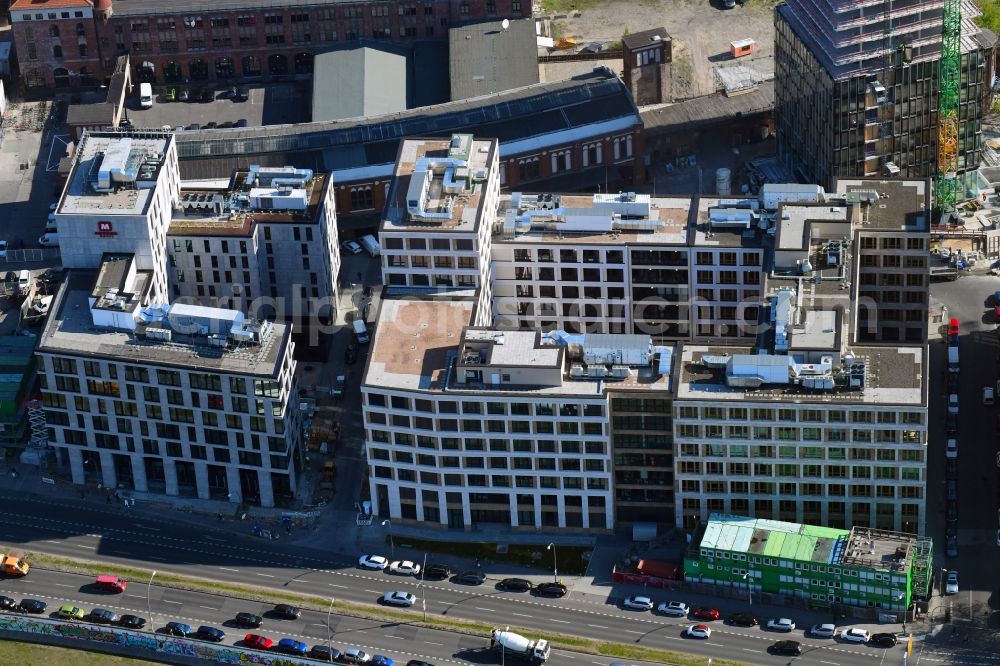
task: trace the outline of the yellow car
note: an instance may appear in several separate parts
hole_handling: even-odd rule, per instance
[[[61,618],[80,620],[83,619],[85,614],[83,610],[77,607],[70,605],[65,605],[60,607],[58,614]]]

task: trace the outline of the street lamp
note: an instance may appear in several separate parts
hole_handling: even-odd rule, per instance
[[[390,556],[393,557],[394,555],[394,545],[393,538],[391,530],[391,523],[388,519],[382,521],[381,525],[388,528],[388,534],[390,541]]]
[[[147,586],[147,614],[150,618],[150,622],[151,626],[155,625],[151,612],[150,593],[151,588],[151,584],[157,572],[156,570],[153,570],[148,581]]]
[[[553,554],[553,568],[554,582],[558,582],[557,563],[557,556],[555,547],[554,543],[549,543],[546,550],[551,550]]]
[[[327,622],[326,622],[328,633],[328,645],[332,655],[332,630],[330,622],[331,618],[331,614],[335,599],[334,597],[331,597],[327,615]]]
[[[751,568],[741,577],[748,582],[748,605],[752,606],[752,581],[751,576],[752,572],[752,568]]]

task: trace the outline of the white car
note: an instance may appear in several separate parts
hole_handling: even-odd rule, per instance
[[[360,557],[358,561],[359,568],[360,567],[372,570],[384,570],[389,564],[387,558],[379,555],[373,555],[365,554]]]
[[[362,252],[362,248],[360,244],[352,240],[348,240],[343,242],[341,246],[346,251],[352,254],[358,254]]]
[[[39,245],[46,247],[54,247],[59,245],[58,233],[44,233],[38,240]]]
[[[628,597],[622,602],[623,608],[636,610],[649,611],[654,607],[653,601],[649,597],[641,596],[636,596],[632,597]]]
[[[849,628],[841,632],[840,636],[841,640],[856,643],[868,643],[870,639],[870,635],[867,630],[856,628]]]
[[[386,592],[381,600],[383,604],[388,605],[406,607],[410,607],[416,602],[416,596],[411,593],[402,591]]]
[[[710,638],[712,630],[708,625],[702,624],[692,625],[685,630],[685,635],[692,638],[697,638],[706,639]]]
[[[825,623],[827,624],[816,624],[811,627],[808,633],[809,636],[820,638],[833,638],[836,633],[836,628],[834,624]]]
[[[984,406],[993,406],[995,403],[995,393],[992,387],[987,386],[983,388],[982,395],[982,402]]]
[[[958,457],[957,440],[953,438],[947,439],[946,448],[946,458],[953,459]],[[1000,467],[1000,454],[998,454],[998,467]]]
[[[402,575],[419,575],[421,569],[420,565],[410,561],[394,561],[389,565],[388,569],[390,573]]]
[[[959,399],[957,394],[953,393],[949,395],[948,402],[948,413],[950,414],[957,415],[959,412]]]
[[[946,594],[958,594],[958,575],[957,571],[949,571],[946,578],[945,590]]]
[[[676,617],[686,617],[689,613],[690,610],[688,605],[687,605],[682,602],[673,601],[669,602],[661,602],[657,608],[657,612],[660,614]]]
[[[790,632],[795,630],[796,626],[795,622],[787,618],[781,618],[779,619],[773,619],[769,620],[766,626],[767,630],[786,632]]]

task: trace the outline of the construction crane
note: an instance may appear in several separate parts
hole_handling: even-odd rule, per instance
[[[935,182],[936,202],[942,214],[942,220],[954,210],[959,188],[959,182],[957,176],[958,160],[959,106],[960,72],[961,66],[961,0],[944,0],[942,20],[942,34],[939,85],[937,176]]]

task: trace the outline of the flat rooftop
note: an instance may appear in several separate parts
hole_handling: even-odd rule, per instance
[[[470,190],[463,190],[454,198],[441,191],[441,181],[435,178],[428,194],[427,206],[428,210],[441,211],[446,209],[445,202],[449,201],[450,217],[432,222],[411,219],[407,211],[407,195],[418,160],[425,157],[447,159],[451,142],[449,138],[412,138],[401,142],[395,168],[386,215],[381,227],[382,231],[403,231],[414,229],[425,231],[474,231],[481,216],[479,211],[483,190],[489,185],[488,181],[474,182]],[[496,139],[487,140],[474,138],[468,162],[469,173],[484,169],[488,172],[497,145]]]
[[[879,193],[879,200],[869,208],[867,217],[862,223],[861,230],[889,230],[919,232],[929,232],[929,213],[930,205],[928,180],[920,180],[840,179],[835,182],[834,192],[838,194],[848,194],[853,192],[872,191]]]
[[[812,240],[809,233],[810,222],[825,222],[831,225],[842,224],[842,231],[835,236],[831,234],[824,236],[828,238],[849,236],[852,228],[848,215],[848,206],[828,203],[791,203],[779,205],[775,249],[780,250],[795,250],[808,248]]]
[[[691,242],[693,246],[709,248],[714,247],[725,248],[760,247],[764,245],[761,232],[755,229],[749,230],[744,226],[726,225],[710,222],[710,208],[720,208],[741,207],[736,204],[742,202],[755,201],[757,197],[737,195],[723,197],[713,197],[699,196]]]
[[[835,564],[839,545],[847,539],[850,533],[846,530],[819,526],[805,525],[782,521],[721,514],[711,514],[699,545],[702,548],[823,564]]]
[[[739,354],[754,354],[754,348],[747,346],[713,346],[684,344],[682,348],[676,399],[719,401],[767,401],[830,404],[866,403],[873,405],[902,405],[921,406],[925,404],[924,378],[928,371],[925,347],[917,345],[905,346],[853,346],[849,351],[856,359],[867,363],[867,375],[864,387],[859,390],[824,390],[807,388],[792,384],[765,384],[758,388],[727,386],[725,375],[726,369],[710,369],[700,362],[704,356],[731,356]]]
[[[535,225],[528,231],[507,234],[499,225],[494,235],[493,243],[530,244],[534,243],[580,245],[606,245],[610,244],[631,245],[687,245],[690,231],[691,198],[687,197],[657,197],[649,199],[650,209],[648,220],[661,222],[660,226],[644,225],[633,225],[640,228],[616,228],[611,231],[574,228],[572,222]],[[584,211],[594,208],[594,196],[585,194],[551,194],[563,209],[573,211]],[[501,221],[514,204],[509,193],[501,196],[496,218]],[[521,194],[524,199],[532,199],[549,194]]]
[[[89,300],[97,275],[96,271],[71,271],[50,307],[50,316],[42,332],[38,347],[38,352],[99,357],[126,363],[135,363],[269,377],[277,376],[279,363],[290,334],[289,326],[276,322],[271,333],[260,346],[244,345],[236,349],[222,348],[209,345],[204,337],[174,334],[171,341],[137,339],[133,333],[95,327],[90,312]]]
[[[153,196],[154,189],[149,187],[119,186],[108,192],[95,191],[92,184],[96,179],[105,155],[123,146],[123,142],[129,142],[133,156],[143,152],[147,155],[165,155],[173,139],[173,135],[141,132],[133,134],[105,133],[87,133],[77,148],[68,179],[68,184],[56,213],[71,215],[143,215]],[[161,168],[157,168],[152,177],[154,182]]]

